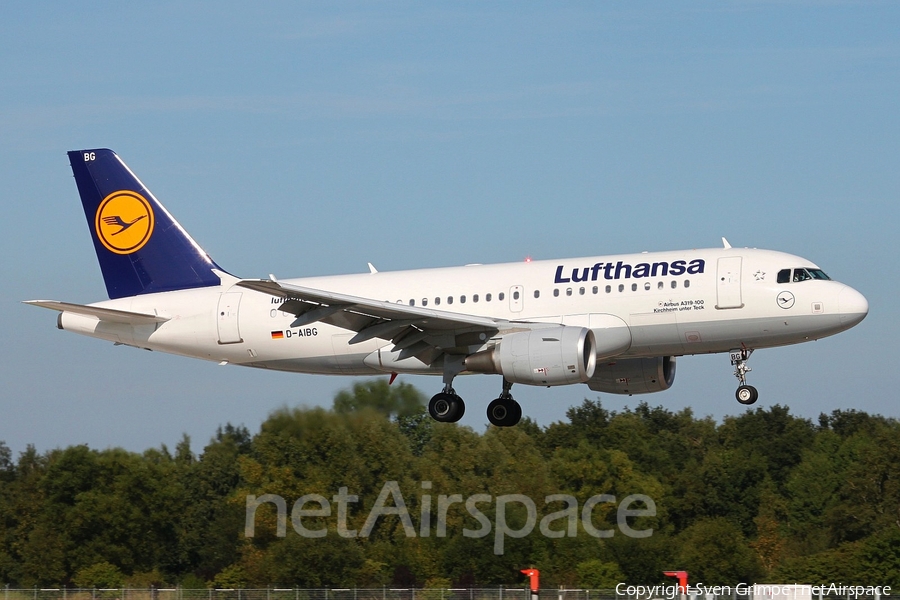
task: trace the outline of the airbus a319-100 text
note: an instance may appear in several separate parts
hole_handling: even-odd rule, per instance
[[[598,392],[637,394],[667,390],[674,382],[676,356],[728,352],[739,383],[735,397],[745,405],[757,401],[757,390],[746,383],[747,361],[753,350],[814,340],[852,328],[868,314],[867,300],[857,290],[829,278],[817,265],[800,257],[776,251],[732,248],[723,238],[723,248],[388,272],[377,272],[301,279],[240,279],[220,268],[185,231],[115,153],[105,148],[68,153],[110,300],[84,305],[42,299],[28,303],[59,311],[58,328],[113,342],[230,364],[285,371],[338,375],[431,374],[443,376],[443,389],[429,401],[429,414],[440,422],[456,422],[462,417],[466,405],[452,386],[457,374],[499,374],[502,387],[499,396],[487,405],[487,419],[496,426],[516,425],[523,411],[510,393],[513,384],[552,386],[581,383]]]

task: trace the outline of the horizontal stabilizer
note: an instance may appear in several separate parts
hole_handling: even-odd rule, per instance
[[[95,317],[102,321],[136,325],[143,325],[167,322],[169,318],[150,314],[133,312],[87,305],[82,305],[64,302],[47,300],[31,300],[24,303],[53,310]]]

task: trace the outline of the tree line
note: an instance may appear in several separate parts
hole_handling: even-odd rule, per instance
[[[17,457],[0,441],[0,584],[22,587],[60,585],[83,587],[155,586],[216,587],[262,586],[337,587],[522,585],[521,568],[540,568],[543,586],[608,588],[620,583],[662,583],[664,570],[686,569],[694,582],[729,585],[758,582],[900,586],[900,422],[854,410],[838,410],[815,421],[794,416],[783,405],[755,408],[721,422],[644,404],[613,411],[592,399],[568,410],[566,420],[542,427],[526,417],[517,427],[475,431],[468,427],[433,422],[424,411],[424,396],[409,384],[371,380],[338,394],[331,409],[286,407],[271,414],[256,433],[227,423],[197,455],[186,436],[171,450],[164,446],[141,453],[75,446],[39,453],[31,446]],[[253,535],[247,536],[249,506],[253,505]],[[635,494],[651,499],[621,508]],[[529,515],[527,499],[536,506],[537,515]],[[504,525],[510,534],[497,538]]]

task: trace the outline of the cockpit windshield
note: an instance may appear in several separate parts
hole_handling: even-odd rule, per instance
[[[778,272],[777,283],[800,282],[810,280],[831,280],[821,269],[805,268],[796,268],[794,269],[784,269]]]

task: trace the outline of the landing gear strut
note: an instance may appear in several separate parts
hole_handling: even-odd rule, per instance
[[[459,422],[465,412],[465,404],[462,398],[458,396],[452,386],[452,382],[456,375],[462,372],[464,357],[454,356],[447,356],[444,361],[444,371],[443,375],[444,387],[442,391],[431,398],[428,405],[429,415],[438,422],[449,423]]]
[[[491,424],[500,427],[508,427],[516,425],[520,421],[522,414],[522,410],[520,405],[513,398],[510,392],[512,384],[504,378],[503,383],[503,389],[500,396],[489,404],[487,410],[487,417]]]
[[[735,395],[739,403],[746,405],[752,405],[758,400],[758,392],[756,388],[746,383],[746,374],[752,370],[746,363],[754,349],[746,349],[735,350],[730,353],[731,358],[731,362],[735,369],[734,375],[739,379],[740,383]]]

